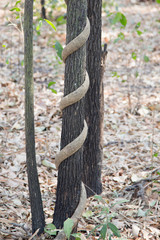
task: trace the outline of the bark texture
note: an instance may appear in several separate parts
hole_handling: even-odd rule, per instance
[[[25,0],[24,23],[24,42],[25,50],[24,48],[25,71],[25,124],[26,146],[26,161],[27,165],[28,181],[30,201],[32,218],[32,230],[33,234],[39,227],[40,229],[39,233],[42,232],[45,224],[45,222],[42,203],[39,183],[36,162],[35,146],[34,125],[34,94],[33,71],[33,0]]]
[[[72,216],[79,202],[81,193],[82,162],[83,155],[82,148],[76,152],[76,153],[65,160],[60,164],[58,171],[58,182],[57,189],[55,210],[53,218],[53,222],[57,228],[62,228],[64,222],[67,218]],[[79,136],[79,135],[83,129],[84,123],[84,98],[78,102],[68,107],[63,110],[62,128],[61,139],[61,149],[65,147],[69,143]],[[65,96],[78,88],[83,83],[85,78],[86,54],[86,49],[85,45],[84,45],[66,59],[65,72],[64,95]],[[66,42],[68,43],[81,33],[84,28],[86,24],[87,10],[87,0],[71,0],[67,2],[67,38]]]
[[[85,118],[87,122],[88,126],[88,135],[86,141],[84,145],[83,162],[83,176],[82,180],[86,185],[87,197],[91,196],[95,194],[99,194],[102,192],[101,175],[101,168],[103,153],[103,117],[104,113],[103,108],[103,86],[101,70],[101,18],[102,0],[88,0],[88,16],[90,23],[90,35],[87,44],[87,71],[89,75],[90,82],[90,86],[85,98]]]

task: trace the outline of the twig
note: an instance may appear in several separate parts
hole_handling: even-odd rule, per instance
[[[141,225],[142,225],[142,223],[134,219],[131,219],[127,217],[121,213],[119,212],[118,214],[120,215],[128,221],[132,223],[133,222],[135,222]]]
[[[140,180],[125,188],[126,191],[128,191],[132,190],[137,187],[138,184],[142,184],[144,182],[149,182],[155,180],[157,180],[160,176],[157,176],[152,178],[148,178],[142,179]]]
[[[22,34],[22,31],[18,28],[16,24],[15,24],[10,20],[9,19],[10,24],[7,25],[13,26],[16,30],[17,28],[18,32]]]
[[[154,169],[149,172],[151,175],[151,177],[153,173],[159,170],[160,172],[160,166]]]
[[[155,112],[153,109],[152,114],[152,134],[151,147],[151,163],[153,167],[153,145],[155,132],[154,129],[155,116]]]
[[[32,240],[38,233],[40,229],[39,227],[35,232],[29,239],[30,240]]]
[[[113,141],[109,142],[106,144],[104,144],[104,147],[107,147],[111,145],[120,145],[118,144],[124,145],[124,143],[140,143],[139,139],[138,141],[132,140],[127,140],[125,141]]]

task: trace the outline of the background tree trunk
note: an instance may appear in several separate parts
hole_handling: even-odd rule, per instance
[[[90,21],[91,29],[90,35],[87,44],[87,70],[89,75],[90,81],[90,86],[85,98],[85,118],[87,122],[88,126],[88,134],[84,145],[83,162],[84,160],[83,169],[83,181],[88,187],[86,187],[87,195],[88,197],[102,192],[101,175],[101,168],[103,153],[103,107],[103,86],[101,70],[101,20],[102,0],[88,0],[88,17]]]
[[[26,158],[28,178],[29,192],[31,208],[32,220],[32,230],[33,234],[39,227],[40,229],[39,233],[42,232],[45,224],[45,222],[42,203],[39,183],[38,178],[36,162],[35,147],[34,124],[34,94],[33,71],[33,0],[25,0],[24,23],[24,44],[25,50],[24,48],[25,71],[25,123],[26,145]]]
[[[41,0],[41,14],[42,18],[46,19],[46,10],[44,4],[45,6],[45,0]]]
[[[53,221],[57,228],[63,228],[63,223],[67,218],[72,216],[80,200],[81,188],[82,164],[82,160],[83,156],[82,149],[80,149],[73,155],[62,162],[59,167],[58,176],[58,180],[56,200],[55,210],[54,214]],[[62,128],[61,139],[61,149],[63,148],[77,137],[78,137],[82,130],[84,125],[84,98],[82,100],[68,107],[63,110]],[[64,96],[65,96],[78,88],[84,81],[85,76],[86,56],[86,47],[84,46],[66,58],[65,73]],[[81,33],[84,28],[86,24],[87,10],[87,0],[69,0],[67,7],[67,43],[74,39],[77,35]]]

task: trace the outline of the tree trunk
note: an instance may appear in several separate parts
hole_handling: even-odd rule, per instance
[[[103,117],[104,113],[103,98],[103,86],[101,70],[101,18],[102,0],[88,0],[88,19],[89,17],[91,27],[90,34],[87,44],[87,69],[89,76],[90,82],[90,86],[85,98],[85,118],[87,122],[88,126],[88,133],[86,141],[84,145],[83,162],[83,181],[86,185],[87,197],[91,196],[95,194],[99,194],[102,192],[101,175],[101,169],[103,154]]]
[[[25,47],[24,51],[25,69],[25,123],[26,145],[26,158],[28,178],[29,192],[31,209],[32,219],[32,230],[33,234],[39,227],[40,229],[39,233],[42,232],[45,224],[42,202],[39,183],[38,178],[36,162],[35,146],[34,125],[34,97],[33,74],[33,0],[25,0],[24,23],[24,47]]]
[[[58,182],[57,189],[55,210],[53,220],[53,222],[57,228],[62,228],[64,221],[68,218],[72,216],[80,200],[81,188],[82,164],[83,152],[82,154],[82,148],[76,152],[76,153],[65,160],[60,164],[58,172]],[[62,149],[79,135],[83,129],[84,123],[84,98],[78,102],[68,107],[63,110],[62,128],[61,139],[61,149]],[[85,77],[86,55],[86,49],[85,45],[66,58],[65,72],[64,95],[65,96],[77,89],[84,81]],[[86,24],[87,10],[87,0],[69,0],[67,7],[67,43],[74,39],[77,35],[81,33],[84,28]]]
[[[45,0],[41,0],[41,14],[42,18],[46,19],[46,10],[44,6],[45,4]]]

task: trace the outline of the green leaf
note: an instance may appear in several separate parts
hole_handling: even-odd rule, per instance
[[[9,59],[7,57],[6,62],[6,64],[9,64]]]
[[[66,235],[66,236],[69,240],[72,231],[73,225],[74,227],[73,220],[69,218],[64,222],[64,231]]]
[[[149,62],[149,57],[145,55],[144,56],[144,60],[145,62]]]
[[[47,224],[44,229],[44,231],[50,235],[56,235],[57,230],[58,231],[55,226],[56,225],[49,223],[51,224]]]
[[[109,240],[112,240],[112,235],[110,233]]]
[[[57,83],[52,81],[50,83],[49,81],[48,88],[49,88],[53,85]]]
[[[56,41],[54,45],[53,46],[56,50],[56,52],[59,58],[62,60],[62,54],[63,48],[59,41]]]
[[[24,60],[21,61],[21,66],[24,66]]]
[[[13,8],[9,10],[12,11],[20,12],[20,8],[16,7]]]
[[[137,78],[139,76],[139,72],[137,71],[136,70],[135,77]]]
[[[160,153],[157,153],[153,154],[153,157],[158,157],[158,154]]]
[[[132,59],[136,60],[137,56],[135,52],[132,52]]]
[[[138,209],[138,214],[136,214],[140,217],[143,217],[147,215],[145,210],[144,212],[142,209]]]
[[[135,27],[135,29],[138,29],[140,27],[141,23],[142,22],[138,22]]]
[[[66,18],[65,20],[64,16],[60,16],[56,19],[57,25],[62,25],[66,23]]]
[[[113,12],[106,11],[107,17],[109,17],[113,15],[115,13]]]
[[[120,75],[118,75],[118,74],[115,70],[115,72],[112,72],[112,77],[118,77],[119,79]]]
[[[100,201],[104,201],[103,200],[102,196],[98,195],[94,195],[94,198]]]
[[[57,94],[57,91],[54,89],[50,87],[55,84],[57,83],[55,82],[53,82],[53,81],[48,84],[48,89],[50,89],[53,93]]]
[[[111,204],[111,208],[112,207],[116,205],[122,205],[120,204],[128,202],[130,201],[126,199],[122,199],[118,201],[117,201],[113,204]]]
[[[160,0],[156,0],[157,3],[160,4]]]
[[[21,0],[20,0],[16,2],[15,6],[17,6],[20,2],[21,4]]]
[[[155,205],[157,202],[157,200],[152,200],[149,204],[150,207],[156,206]]]
[[[125,27],[127,23],[127,20],[124,14],[120,12],[117,12],[112,20],[112,24],[115,24],[119,22],[124,26],[122,27]]]
[[[42,21],[41,19],[36,27],[36,31],[39,31],[42,25]]]
[[[2,47],[6,48],[6,45],[4,44],[2,44]]]
[[[50,21],[46,19],[43,19],[53,28],[56,32],[56,28],[54,24]]]
[[[118,37],[122,40],[124,40],[125,36],[121,31],[118,35]]]
[[[56,228],[54,224],[50,223],[51,224],[47,224],[45,228],[52,230],[55,230]]]
[[[113,43],[115,44],[116,43],[121,39],[117,38],[116,38]]]
[[[120,20],[122,16],[123,15],[119,12],[118,11],[112,20],[112,24],[117,24],[115,23],[120,22]]]
[[[136,31],[139,36],[143,34],[143,32],[138,30]]]
[[[88,239],[89,237],[92,233],[95,233],[93,232],[104,224],[99,224],[91,230],[87,237]]]
[[[108,222],[107,226],[108,224],[108,226],[111,230],[115,236],[120,237],[121,237],[120,233],[118,229],[115,225],[110,222]]]
[[[10,2],[6,3],[6,5],[2,8],[6,9],[8,7],[9,3]]]
[[[57,94],[57,91],[55,89],[49,88],[53,93]]]
[[[121,13],[121,16],[120,23],[125,27],[127,23],[127,20],[124,14]]]
[[[73,233],[75,234],[71,234],[71,236],[75,237],[75,240],[81,240],[81,233]]]
[[[107,228],[107,224],[104,224],[100,232],[102,239],[105,240],[106,238]]]

